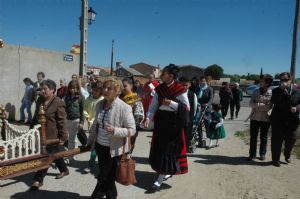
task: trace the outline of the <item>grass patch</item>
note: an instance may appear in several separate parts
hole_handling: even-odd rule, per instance
[[[250,129],[245,129],[247,130],[240,131],[236,131],[235,136],[239,137],[242,140],[248,145],[250,144]],[[293,154],[298,158],[296,159],[300,159],[300,127],[298,127],[297,132],[297,140],[292,152],[292,154]],[[269,146],[271,142],[270,137],[271,137],[271,133],[269,133],[269,137],[268,144]],[[258,137],[258,141],[257,145],[259,145],[259,135]]]
[[[300,127],[298,127],[297,134],[297,139],[296,144],[294,148],[294,151],[293,151],[296,155],[299,160],[300,158]]]
[[[245,129],[247,130],[240,131],[236,131],[235,136],[239,137],[241,139],[247,144],[249,145],[250,143],[250,129]]]

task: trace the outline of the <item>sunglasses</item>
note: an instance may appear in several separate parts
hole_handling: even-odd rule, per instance
[[[279,80],[283,82],[287,82],[291,79],[281,79]]]

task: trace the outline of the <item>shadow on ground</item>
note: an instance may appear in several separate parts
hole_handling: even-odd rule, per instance
[[[144,164],[149,165],[149,163],[148,158],[144,157],[137,157],[133,156],[132,159],[136,161],[137,164]]]
[[[96,177],[97,177],[99,172],[99,168],[97,163],[95,163],[91,169],[88,169],[88,161],[80,161],[77,160],[73,161],[70,165],[69,163],[68,167],[72,167],[76,169],[74,170],[79,173],[84,175],[87,174],[91,174],[95,176]]]
[[[12,181],[7,183],[2,183],[6,181],[2,181],[0,187],[4,187],[15,184],[21,182],[25,183],[28,187],[31,186],[32,182],[33,184],[33,179],[34,173],[28,173],[30,174],[26,174],[18,177],[13,178],[9,181]]]
[[[217,164],[236,165],[247,165],[266,166],[270,166],[272,163],[269,161],[259,161],[261,160],[248,161],[245,159],[247,158],[242,156],[238,157],[232,157],[220,155],[210,155],[192,154],[188,154],[188,157],[200,158],[199,160],[195,160],[194,162],[204,164],[210,165],[213,164]]]
[[[88,196],[80,196],[79,194],[75,193],[68,192],[64,191],[49,191],[45,190],[33,191],[27,190],[29,191],[17,193],[11,196],[10,198],[13,199],[52,199],[87,199],[90,197]]]
[[[153,183],[156,179],[157,177],[157,173],[153,172],[143,171],[136,170],[135,173],[136,175],[137,183],[133,185],[135,186],[142,189],[147,190],[151,187]]]

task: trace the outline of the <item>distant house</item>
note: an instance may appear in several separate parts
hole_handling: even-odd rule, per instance
[[[211,86],[221,86],[223,82],[231,83],[230,82],[230,78],[221,78],[218,80],[212,80],[211,82]]]
[[[144,77],[144,75],[138,71],[132,68],[127,68],[122,67],[118,68],[115,72],[115,75],[118,77]]]
[[[202,76],[204,76],[204,69],[197,66],[191,65],[183,65],[179,66],[180,68],[180,72],[179,77],[185,77],[189,79],[193,79],[191,78],[196,77],[198,78]]]
[[[91,72],[95,75],[104,76],[109,76],[111,72],[110,68],[109,67],[95,66],[87,66],[87,72]]]
[[[139,72],[143,74],[146,78],[147,77],[151,74],[154,74],[155,78],[159,78],[160,74],[160,68],[159,66],[155,66],[151,65],[141,62],[139,63],[128,66],[133,69],[134,69]]]

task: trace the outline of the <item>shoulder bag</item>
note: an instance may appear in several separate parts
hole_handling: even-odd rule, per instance
[[[135,172],[135,160],[131,159],[130,155],[127,153],[125,153],[125,150],[126,138],[124,138],[123,152],[121,158],[118,162],[117,164],[116,177],[116,181],[121,184],[124,185],[128,186],[129,185],[134,184],[138,181],[136,181]],[[128,147],[130,150],[131,146],[131,135],[129,129],[128,131]]]

